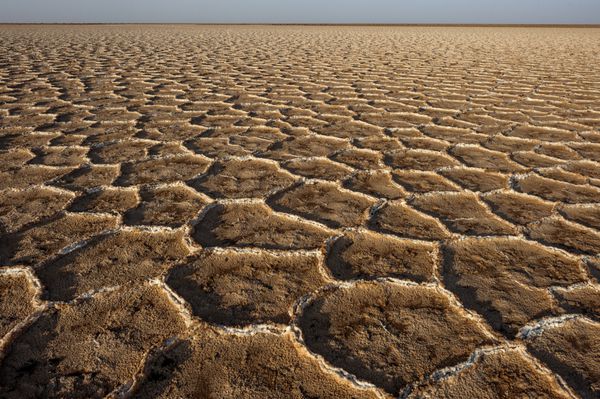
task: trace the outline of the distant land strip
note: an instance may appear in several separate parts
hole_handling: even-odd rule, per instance
[[[513,27],[520,28],[524,27],[541,28],[600,28],[600,24],[480,24],[473,24],[467,23],[463,24],[451,23],[220,23],[170,22],[13,22],[0,22],[0,25],[20,25],[24,26],[31,25],[173,25],[212,26],[318,26],[354,26],[367,27],[371,26],[376,27],[476,27]]]

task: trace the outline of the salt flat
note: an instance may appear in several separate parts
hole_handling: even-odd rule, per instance
[[[598,398],[600,390],[600,28],[117,25],[49,26],[0,25],[0,397],[279,398]]]

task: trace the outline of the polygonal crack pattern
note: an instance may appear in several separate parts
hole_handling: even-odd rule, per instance
[[[134,392],[133,398],[212,397],[252,399],[258,397],[268,399],[286,398],[373,399],[380,397],[372,391],[356,387],[333,374],[324,372],[320,364],[287,335],[280,336],[269,333],[259,333],[251,335],[229,335],[207,332],[193,341],[187,340],[178,342],[162,353],[149,361],[146,367],[145,377]]]
[[[104,214],[88,214],[90,215],[68,213],[64,214],[49,222],[31,228],[12,236],[0,245],[0,258],[4,263],[17,264],[36,265],[54,256],[62,250],[78,242],[86,240],[104,231],[113,229],[118,226],[118,220],[115,216]]]
[[[373,229],[397,235],[402,237],[429,240],[438,240],[448,238],[450,234],[439,221],[432,217],[423,214],[411,208],[407,204],[400,202],[389,202],[375,212],[371,220],[371,224]]]
[[[296,179],[290,174],[282,170],[276,163],[255,159],[228,159],[214,164],[205,176],[203,176],[192,184],[197,190],[204,192],[210,196],[216,198],[263,198],[270,193],[276,191],[280,190],[292,184]]]
[[[277,213],[262,203],[230,203],[214,205],[207,210],[192,232],[192,237],[204,247],[222,247],[226,246],[289,250],[296,249],[316,249],[324,245],[327,238],[336,233],[324,227],[283,214]]]
[[[482,351],[474,355],[464,366],[445,375],[442,374],[438,380],[433,379],[411,391],[407,398],[413,399],[417,398],[428,399],[495,398],[507,397],[516,398],[539,397],[558,399],[572,398],[569,392],[565,390],[555,376],[545,370],[541,370],[538,364],[520,349],[498,347],[496,350]]]
[[[26,320],[35,310],[36,288],[31,282],[26,273],[17,269],[18,270],[2,273],[0,275],[0,341],[13,329]]]
[[[17,231],[25,226],[41,219],[48,218],[54,215],[64,208],[73,197],[73,193],[53,190],[53,189],[41,187],[23,191],[7,191],[0,196],[0,231],[3,233],[12,233]]]
[[[465,305],[481,313],[495,329],[508,334],[514,334],[522,326],[530,321],[544,316],[562,314],[547,289],[553,286],[567,286],[585,281],[587,277],[585,270],[579,260],[562,253],[524,240],[511,238],[493,238],[485,239],[471,238],[450,243],[446,248],[443,275],[448,288],[457,294]]]
[[[565,288],[561,287],[557,287],[552,291],[561,307],[570,313],[578,313],[600,322],[600,286],[597,284],[591,284],[587,283]]]
[[[441,290],[430,287],[390,283],[365,282],[326,292],[305,307],[299,321],[305,341],[310,349],[322,355],[330,362],[382,387],[391,394],[397,394],[402,387],[418,380],[436,369],[456,364],[467,359],[473,350],[479,346],[494,342],[479,323],[465,315]]]
[[[431,193],[415,198],[410,202],[415,208],[434,216],[444,222],[449,229],[455,232],[467,235],[508,235],[516,233],[516,229],[505,221],[494,215],[486,208],[481,203],[476,195],[465,193]]]
[[[326,283],[323,275],[319,270],[320,259],[314,254],[270,253],[240,252],[231,250],[213,252],[188,260],[185,265],[174,267],[166,282],[191,305],[194,314],[207,321],[221,325],[240,326],[270,322],[288,324],[290,320],[290,310],[295,300],[315,290]]]
[[[48,298],[54,300],[68,300],[87,292],[121,284],[128,284],[159,276],[173,264],[186,257],[190,252],[181,232],[162,231],[154,232],[142,230],[121,230],[93,238],[90,242],[46,264],[42,265],[35,271],[46,288]]]
[[[394,396],[417,398],[597,397],[600,288],[600,69],[590,68],[600,51],[595,29],[348,27],[94,26],[0,27],[0,397],[79,397],[368,398]]]
[[[361,279],[370,279],[386,277],[401,278],[419,281],[429,281],[433,279],[437,267],[436,262],[436,247],[428,242],[421,242],[410,240],[405,240],[381,234],[364,232],[355,233],[349,232],[335,240],[329,251],[327,259],[327,265],[335,277],[344,280]]]
[[[185,324],[160,287],[143,285],[114,291],[101,293],[90,299],[77,303],[62,305],[43,314],[19,337],[8,351],[0,369],[0,393],[6,398],[35,397],[70,397],[79,398],[102,397],[110,393],[121,385],[132,380],[147,352],[162,345],[168,338],[178,335],[184,330]]]
[[[576,318],[551,325],[538,332],[534,331],[526,339],[528,349],[539,358],[551,369],[564,378],[575,391],[585,399],[597,398],[600,392],[600,324],[585,318]]]
[[[125,213],[125,223],[132,225],[144,225],[163,226],[175,228],[179,227],[185,224],[196,216],[208,201],[189,187],[182,185],[174,185],[170,186],[147,187],[142,189],[140,193],[141,199],[141,203],[135,208],[131,209]]]
[[[321,182],[311,182],[300,185],[273,197],[269,200],[275,209],[296,214],[300,216],[320,222],[331,227],[356,227],[361,225],[367,220],[369,208],[375,204],[375,200],[371,198],[340,189],[337,184]]]
[[[188,180],[205,172],[210,162],[207,158],[191,155],[183,155],[181,156],[173,156],[166,158],[151,158],[136,162],[127,163],[123,164],[121,177],[117,180],[117,184],[125,186],[129,186],[139,184],[168,183]]]

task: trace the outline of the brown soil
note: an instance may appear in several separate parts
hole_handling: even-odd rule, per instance
[[[393,394],[408,383],[419,379],[436,369],[464,361],[476,347],[494,342],[476,322],[465,317],[450,301],[448,297],[432,288],[381,283],[360,283],[352,287],[330,291],[314,301],[304,311],[299,323],[308,347],[323,356],[326,360],[384,388],[388,392]]]
[[[586,273],[580,261],[556,251],[551,250],[524,240],[507,238],[474,239],[474,238],[450,243],[445,252],[447,256],[443,272],[444,278],[450,289],[458,295],[465,305],[476,310],[485,316],[494,328],[509,335],[516,333],[517,329],[530,321],[544,316],[560,314],[562,310],[557,307],[547,288],[553,286],[566,286],[586,281]]]
[[[218,251],[190,259],[185,264],[173,268],[166,282],[191,305],[193,313],[204,320],[218,324],[241,326],[271,322],[286,324],[290,322],[290,310],[296,299],[308,294],[327,282],[319,271],[319,258],[314,255],[291,254],[251,253],[228,251],[222,252]]]
[[[567,381],[582,398],[589,399],[596,398],[600,393],[600,342],[597,338],[600,331],[600,326],[588,319],[580,318],[567,321],[564,323],[552,326],[546,329],[540,334],[527,339],[527,346],[531,352]]]
[[[144,378],[134,392],[133,398],[171,398],[175,397],[198,398],[250,399],[255,398],[275,399],[284,397],[296,399],[313,398],[336,399],[374,399],[378,397],[372,390],[359,389],[343,379],[324,371],[318,362],[307,354],[288,336],[280,336],[268,333],[259,333],[252,335],[228,335],[209,332],[201,335],[192,341],[181,341],[156,356],[146,364]]]
[[[483,353],[475,358],[473,363],[462,369],[458,373],[443,377],[439,382],[425,385],[413,390],[407,398],[438,399],[491,398],[536,398],[563,399],[572,398],[563,389],[555,377],[540,370],[538,365],[525,354],[517,350],[509,350],[499,352]]]
[[[455,27],[106,25],[32,26],[0,25],[0,398],[196,397],[201,398],[597,398],[600,394],[600,110],[600,28]]]

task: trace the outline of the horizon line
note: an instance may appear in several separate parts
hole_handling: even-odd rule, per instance
[[[288,23],[270,22],[4,22],[0,21],[0,25],[187,25],[210,26],[390,26],[441,27],[585,27],[600,28],[600,23],[495,23],[354,23],[350,22],[330,23],[316,23],[292,22]]]

